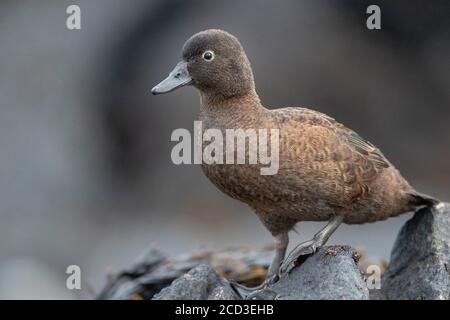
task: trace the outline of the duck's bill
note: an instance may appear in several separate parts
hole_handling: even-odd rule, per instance
[[[187,69],[187,63],[181,60],[172,71],[167,78],[154,87],[153,87],[151,91],[154,95],[159,94],[167,93],[172,91],[180,87],[192,84],[192,78],[191,78]]]

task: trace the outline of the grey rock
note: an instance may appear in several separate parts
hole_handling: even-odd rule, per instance
[[[166,256],[161,252],[155,249],[150,249],[142,256],[130,267],[111,277],[97,297],[100,300],[125,300],[132,299],[137,295],[143,298],[151,298],[155,293],[160,291],[164,287],[170,284],[172,280],[179,276],[179,273],[163,274],[160,272],[156,273],[155,270],[156,269],[167,260]]]
[[[359,256],[355,249],[348,246],[326,246],[319,249],[315,254],[310,256],[299,266],[293,269],[290,274],[283,277],[264,293],[268,296],[263,298],[268,299],[271,292],[275,296],[271,298],[279,299],[342,300],[365,300],[369,299],[369,292],[361,272],[357,264]]]
[[[442,203],[433,209],[425,208],[417,212],[402,228],[398,235],[391,254],[391,262],[382,280],[382,285],[381,289],[387,299],[449,299],[450,295],[450,204]]]
[[[237,299],[237,297],[227,281],[223,279],[209,266],[204,264],[200,264],[182,276],[173,281],[171,285],[165,288],[153,297],[154,300],[232,300]]]

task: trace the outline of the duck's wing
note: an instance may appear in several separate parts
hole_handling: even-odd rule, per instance
[[[363,138],[352,130],[346,127],[342,124],[338,122],[333,118],[329,116],[319,112],[303,108],[302,107],[302,111],[308,113],[310,117],[321,119],[320,125],[325,126],[334,131],[335,134],[346,142],[358,153],[368,160],[374,167],[375,169],[380,170],[387,168],[391,166],[390,162],[389,162],[378,148],[368,141]]]
[[[378,169],[389,168],[390,164],[380,150],[371,143],[363,138],[353,131],[340,124],[338,124],[342,127],[336,126],[336,134],[346,140],[357,152],[366,157]]]
[[[351,206],[357,199],[366,197],[370,193],[371,187],[371,183],[379,177],[383,171],[388,169],[391,165],[378,148],[366,140],[350,129],[346,127],[327,115],[309,109],[301,108],[294,108],[297,110],[285,110],[301,123],[306,134],[313,139],[310,143],[320,143],[327,152],[321,152],[326,155],[316,159],[309,154],[309,161],[315,162],[313,167],[317,168],[317,173],[318,177],[314,177],[314,172],[311,173],[311,179],[322,180],[329,181],[327,188],[331,188],[328,194],[328,201],[339,206]],[[322,142],[314,142],[315,138]]]

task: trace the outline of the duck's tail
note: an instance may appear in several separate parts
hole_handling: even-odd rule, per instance
[[[441,202],[441,201],[433,197],[422,193],[416,192],[415,192],[411,194],[413,199],[412,201],[414,206],[424,206],[431,207],[439,205]]]

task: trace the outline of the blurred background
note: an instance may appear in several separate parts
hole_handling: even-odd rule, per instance
[[[106,269],[121,270],[152,245],[172,255],[203,248],[220,248],[237,245],[271,245],[271,237],[250,209],[219,192],[203,175],[198,166],[175,166],[170,159],[172,131],[177,128],[191,129],[199,108],[198,93],[192,88],[184,88],[168,95],[154,97],[150,93],[150,88],[164,78],[176,63],[183,43],[191,35],[206,28],[223,28],[240,38],[252,63],[259,94],[265,106],[305,106],[327,113],[376,144],[417,190],[450,201],[450,4],[449,0],[421,1],[376,1],[381,8],[381,30],[370,31],[366,27],[366,7],[373,2],[347,0],[273,1],[266,0],[196,1],[171,0],[20,1],[2,0],[0,7],[0,298],[92,298],[105,282]],[[411,214],[369,225],[340,227],[331,239],[331,243],[348,244],[363,249],[372,261],[387,260],[398,230]],[[78,264],[82,271],[82,291],[68,291],[65,286],[67,265]],[[81,7],[81,30],[69,31],[66,27],[66,7],[75,3]],[[290,244],[310,238],[323,224],[300,222]]]

